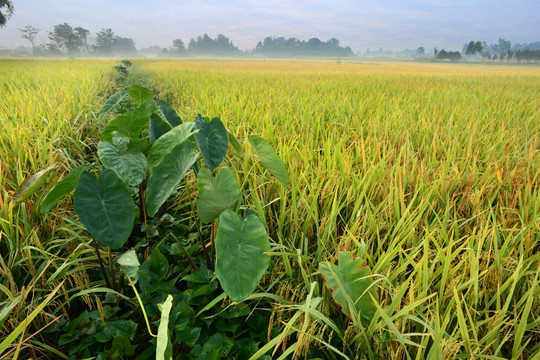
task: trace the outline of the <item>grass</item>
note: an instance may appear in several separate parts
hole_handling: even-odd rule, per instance
[[[196,114],[219,116],[240,139],[253,132],[268,140],[289,168],[291,185],[284,191],[270,175],[257,178],[249,145],[245,162],[235,169],[244,189],[253,189],[248,200],[264,220],[274,242],[272,269],[260,291],[262,297],[279,295],[290,303],[274,305],[268,341],[259,354],[281,347],[283,357],[306,357],[311,348],[320,347],[327,358],[374,359],[540,359],[540,252],[540,68],[530,67],[377,62],[210,60],[138,60],[137,65],[143,69],[162,98],[174,105],[183,120],[192,121]],[[12,194],[27,176],[56,163],[56,177],[85,159],[94,143],[95,114],[106,89],[112,86],[107,77],[111,60],[0,60],[0,122],[0,154],[2,193],[0,200],[0,339],[11,339],[13,353],[27,350],[36,359],[40,353],[68,358],[40,329],[68,310],[67,299],[82,295],[88,308],[101,306],[91,295],[93,288],[104,285],[88,278],[85,269],[98,267],[88,239],[73,217],[69,202],[45,219],[38,211],[36,196],[17,207],[12,202]],[[380,300],[375,318],[367,325],[345,318],[325,289],[318,272],[321,261],[336,261],[340,250],[362,255],[375,275]],[[270,337],[272,326],[281,329],[279,336]],[[20,326],[29,315],[39,320]],[[49,303],[39,315],[34,311]]]
[[[220,117],[241,138],[248,132],[259,133],[275,147],[292,174],[290,190],[280,193],[270,178],[251,182],[248,187],[263,183],[251,200],[264,217],[273,239],[283,247],[283,256],[274,258],[274,271],[286,275],[281,285],[308,294],[310,282],[318,280],[318,264],[344,250],[358,253],[361,239],[367,244],[365,259],[380,278],[379,289],[382,300],[379,314],[367,329],[352,323],[342,336],[348,354],[366,353],[365,358],[521,358],[540,356],[538,267],[540,259],[540,122],[540,70],[535,67],[502,67],[401,63],[351,63],[284,61],[184,61],[152,61],[143,65],[163,97],[173,103],[182,118],[191,121],[197,113]],[[325,315],[334,318],[339,310],[329,307]],[[390,342],[379,341],[387,332],[393,335]],[[325,325],[314,321],[313,334]],[[252,164],[247,162],[241,171],[249,173]]]

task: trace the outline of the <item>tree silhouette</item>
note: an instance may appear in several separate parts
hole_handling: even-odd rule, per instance
[[[226,35],[220,34],[214,40],[205,33],[202,37],[198,35],[197,39],[192,38],[188,45],[188,51],[196,55],[235,55],[240,53],[240,51],[230,40]]]
[[[116,37],[112,29],[108,28],[109,29],[103,29],[96,34],[96,43],[94,46],[96,53],[100,55],[112,55],[113,46],[116,41]]]
[[[74,30],[75,34],[78,36],[82,43],[85,47],[86,52],[89,53],[88,38],[89,32],[90,34],[89,30],[85,29],[81,27],[75,27]]]
[[[8,19],[12,16],[14,9],[13,5],[11,1],[12,0],[0,0],[0,28],[5,26],[6,23]]]
[[[61,50],[67,51],[67,53],[72,54],[79,52],[79,47],[83,45],[84,41],[73,29],[69,24],[65,23],[63,24],[59,24],[54,26],[53,31],[49,33],[49,39],[55,42],[57,47]]]
[[[287,39],[283,37],[265,37],[263,41],[258,42],[253,52],[267,56],[350,56],[354,55],[349,47],[341,47],[338,39],[332,38],[325,42],[317,38],[311,38],[307,41],[302,41],[295,38],[291,38]]]
[[[35,41],[35,37],[39,32],[41,30],[29,24],[19,29],[21,32],[21,37],[30,41],[32,48],[32,52],[35,53],[35,44],[34,39]]]

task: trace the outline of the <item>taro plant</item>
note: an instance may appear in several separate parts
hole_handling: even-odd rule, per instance
[[[126,90],[115,93],[105,102],[100,116],[102,120],[122,104],[128,103],[131,110],[114,118],[104,127],[101,140],[97,146],[98,164],[82,166],[73,170],[53,187],[41,203],[43,212],[47,212],[65,196],[74,190],[73,199],[74,209],[81,222],[96,241],[110,251],[122,248],[133,234],[136,222],[140,222],[144,232],[148,229],[149,221],[160,214],[160,210],[167,201],[173,198],[179,185],[190,171],[196,175],[199,198],[196,203],[197,215],[203,224],[218,222],[215,240],[215,255],[207,255],[209,269],[215,266],[216,275],[227,295],[236,302],[247,298],[255,289],[269,265],[269,257],[264,253],[270,250],[269,239],[264,224],[254,212],[248,210],[245,217],[239,213],[242,198],[242,192],[233,172],[225,166],[218,169],[231,146],[242,155],[242,149],[238,141],[217,117],[212,119],[197,115],[194,122],[183,122],[172,107],[162,101],[156,101],[152,91],[140,85],[132,85]],[[252,134],[249,139],[261,162],[284,186],[288,186],[288,175],[283,162],[265,140]],[[105,279],[110,287],[117,288],[114,267],[111,259],[108,273],[102,264]]]
[[[360,257],[354,258],[350,252],[339,252],[338,264],[334,264],[329,262],[324,262],[320,264],[320,271],[335,302],[344,314],[355,323],[369,324],[376,312],[376,306],[374,302],[378,302],[378,296],[376,290],[376,284],[369,268]]]
[[[112,114],[117,113],[104,127],[97,148],[98,161],[75,168],[49,191],[41,203],[42,212],[47,213],[60,201],[72,192],[74,209],[80,221],[91,235],[103,277],[109,288],[121,293],[127,279],[141,305],[150,335],[157,338],[155,350],[162,356],[172,353],[166,328],[176,335],[171,341],[191,347],[194,352],[215,351],[207,346],[197,347],[197,341],[226,341],[212,338],[217,334],[201,332],[202,327],[196,325],[193,307],[206,311],[217,304],[213,299],[225,300],[226,295],[234,302],[242,302],[255,291],[270,263],[270,241],[264,224],[255,212],[242,205],[243,193],[233,171],[222,165],[226,156],[244,157],[241,144],[217,117],[212,119],[197,115],[194,122],[183,122],[172,107],[165,102],[156,100],[152,91],[140,85],[133,85],[112,95],[104,104],[99,118],[102,123]],[[284,186],[288,186],[288,175],[284,163],[264,139],[251,134],[249,141],[261,162]],[[149,318],[160,315],[169,325],[161,325],[157,335],[151,331]],[[196,192],[189,189],[187,198],[179,199],[179,188],[187,188],[196,183]],[[128,247],[132,247],[120,256],[114,254]],[[250,312],[248,306],[240,316],[246,317]],[[172,262],[180,256],[190,261]],[[223,332],[233,329],[225,323]],[[100,246],[108,255],[105,262]],[[74,348],[72,355],[84,353]],[[249,343],[255,352],[257,342]],[[204,254],[204,260],[199,261],[199,252]],[[88,342],[104,340],[93,337]],[[198,247],[192,245],[194,241],[200,243]],[[69,322],[62,330],[70,328]],[[224,292],[220,295],[219,284]]]

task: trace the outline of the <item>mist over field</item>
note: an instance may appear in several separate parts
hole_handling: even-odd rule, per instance
[[[350,2],[341,0],[330,3],[322,1],[288,1],[280,0],[273,2],[248,0],[227,2],[212,1],[204,2],[190,0],[185,2],[161,1],[150,3],[143,1],[96,1],[90,2],[58,0],[50,2],[27,0],[14,2],[14,12],[4,28],[0,29],[0,47],[12,49],[21,46],[29,47],[30,43],[21,37],[21,28],[29,24],[41,31],[35,36],[35,43],[45,46],[51,42],[49,35],[55,25],[67,23],[74,27],[81,27],[89,31],[88,41],[92,43],[101,29],[111,29],[119,37],[132,39],[137,49],[144,49],[141,54],[154,55],[164,48],[171,49],[176,38],[182,40],[187,48],[189,40],[207,33],[212,39],[223,33],[242,51],[250,51],[267,37],[294,38],[305,41],[315,38],[325,41],[334,38],[339,40],[341,45],[350,47],[355,55],[382,50],[379,55],[387,51],[415,50],[421,47],[431,52],[435,47],[449,51],[461,51],[464,44],[471,40],[482,40],[489,44],[496,43],[499,38],[510,40],[514,44],[526,44],[539,41],[540,27],[540,4],[536,1],[460,1],[454,2],[417,0],[404,2],[395,0]],[[123,51],[122,55],[131,53]]]

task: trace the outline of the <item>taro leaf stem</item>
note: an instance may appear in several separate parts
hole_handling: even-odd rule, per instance
[[[103,261],[100,255],[98,248],[97,241],[94,239],[93,241],[95,250],[97,255],[98,260],[103,274],[104,274],[105,280],[107,284],[107,285],[110,289],[114,289],[114,288],[111,283],[111,281],[103,263]]]
[[[109,247],[108,249],[109,265],[112,278],[111,284],[114,286],[116,285],[116,276],[114,266],[112,253],[112,249]],[[113,287],[110,289],[116,289],[116,287]]]
[[[216,260],[215,253],[215,238],[217,230],[216,226],[215,225],[215,221],[213,221],[211,225],[211,254],[212,268],[214,268],[215,264],[215,258]]]
[[[200,221],[196,221],[198,233],[199,236],[198,237],[201,243],[202,249],[205,257],[205,261],[208,268],[213,270],[213,266],[207,251],[206,252],[206,247],[204,242],[201,228],[201,224]]]
[[[147,315],[145,309],[144,305],[134,284],[130,278],[129,275],[125,275],[128,280],[132,288],[141,307],[143,314],[147,327],[149,334],[153,337],[157,337],[157,335],[153,334],[150,327],[150,323]]]
[[[117,284],[117,291],[120,293],[122,293],[123,286],[124,280],[124,273],[120,272],[120,273]]]
[[[140,216],[143,220],[145,228],[146,230],[147,226],[147,216],[145,204],[144,192],[143,185],[141,184],[139,185],[140,209]]]

